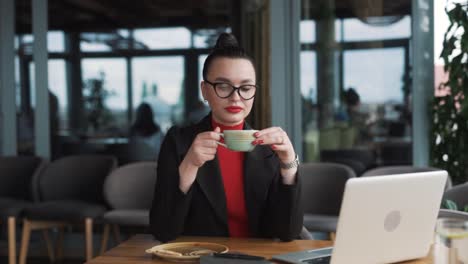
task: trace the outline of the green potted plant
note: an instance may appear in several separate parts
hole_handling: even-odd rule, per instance
[[[468,14],[468,3],[456,3],[450,10],[446,9],[450,24],[444,36],[443,49],[440,56],[444,62],[444,71],[448,73],[448,80],[437,87],[446,94],[443,96],[435,97],[432,103],[431,160],[433,166],[447,170],[452,179],[455,184],[459,184],[467,181],[468,175]]]
[[[448,199],[444,201],[443,207],[447,209],[461,211],[468,212],[468,204],[466,205],[462,208],[458,208],[458,205],[453,201]]]

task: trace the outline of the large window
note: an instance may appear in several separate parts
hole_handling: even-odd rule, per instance
[[[109,133],[114,135],[120,132],[124,133],[128,129],[127,112],[128,104],[127,85],[126,64],[125,60],[120,58],[104,59],[83,59],[81,65],[82,71],[84,106],[89,128],[95,125],[94,129],[100,131]],[[102,109],[100,105],[101,101],[105,105]],[[97,112],[101,116],[95,116]]]
[[[65,62],[63,59],[49,59],[48,64],[49,100],[51,115],[58,118],[58,125],[57,129],[68,129],[68,99],[67,94],[68,92],[66,71]],[[34,110],[36,103],[36,97],[35,76],[34,72],[35,68],[35,65],[32,61],[29,68],[30,88],[31,99],[30,104]]]
[[[184,101],[183,97],[184,81],[184,58],[180,56],[168,56],[166,57],[152,57],[136,58],[132,60],[133,78],[133,104],[134,108],[138,107],[142,102],[147,103],[152,107],[156,121],[165,132],[174,123],[182,122],[184,111]]]
[[[303,0],[304,4],[300,26],[301,55],[300,60],[301,66],[300,79],[301,83],[304,160],[324,160],[323,151],[339,151],[347,149],[366,149],[377,154],[374,164],[408,164],[412,163],[409,148],[411,143],[411,123],[409,117],[411,98],[409,55],[409,40],[411,36],[411,17],[406,12],[394,10],[395,14],[382,15],[383,9],[391,1],[381,1],[382,10],[369,1],[369,8],[362,7],[358,10],[370,10],[377,13],[372,16],[355,11],[352,5],[346,8],[324,4],[323,6],[313,1]],[[405,148],[398,150],[409,154],[403,158],[385,154],[387,144],[395,143]],[[328,16],[321,17],[317,14],[331,12]],[[412,10],[400,3],[402,10]],[[334,33],[329,29],[334,24]],[[324,10],[328,7],[330,11]]]
[[[405,53],[403,48],[388,48],[384,49],[358,50],[349,50],[344,52],[344,88],[354,87],[361,97],[363,102],[370,104],[381,104],[388,102],[402,103],[404,96],[402,87],[404,74],[405,70],[404,65],[404,57]]]
[[[208,113],[209,109],[200,94],[199,98],[186,97],[186,89],[198,89],[203,63],[218,34],[231,29],[222,27],[192,30],[186,27],[162,27],[154,28],[120,29],[97,32],[84,31],[76,35],[72,33],[66,34],[62,31],[52,31],[48,33],[49,64],[48,65],[51,111],[57,113],[59,123],[57,127],[65,145],[59,155],[66,155],[74,152],[68,149],[68,144],[84,146],[85,151],[102,153],[108,148],[100,145],[97,150],[94,145],[88,149],[88,144],[113,144],[128,136],[129,128],[134,121],[136,108],[142,103],[148,103],[152,107],[156,121],[165,133],[172,125],[196,122]],[[21,132],[30,131],[34,124],[34,110],[36,102],[36,95],[34,75],[34,64],[31,57],[34,38],[31,34],[20,34],[15,39],[15,46],[18,53],[15,62],[15,73],[17,92],[17,104],[21,118],[19,124]],[[33,132],[19,136],[33,142]],[[77,38],[80,45],[64,45]],[[198,80],[199,81],[187,85],[186,80]],[[27,152],[32,154],[30,146],[29,142]],[[82,76],[74,76],[80,72]]]

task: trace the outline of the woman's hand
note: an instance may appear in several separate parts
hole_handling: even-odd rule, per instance
[[[271,148],[277,155],[281,163],[286,164],[294,161],[296,156],[294,148],[286,132],[282,128],[278,127],[272,127],[257,131],[254,135],[257,139],[251,144],[258,145],[269,145]],[[293,184],[295,180],[295,176],[297,171],[297,167],[287,169],[281,169],[281,173],[283,177],[283,183],[288,184]]]
[[[180,178],[179,187],[182,192],[186,193],[189,189],[195,180],[196,175],[199,168],[207,161],[214,159],[217,151],[217,143],[220,139],[220,129],[218,126],[214,131],[210,131],[201,133],[196,136],[196,137],[179,167],[179,172]]]

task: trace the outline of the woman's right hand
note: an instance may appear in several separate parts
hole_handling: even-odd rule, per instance
[[[196,175],[198,170],[206,161],[213,160],[216,154],[218,145],[217,142],[221,139],[220,133],[220,129],[218,126],[214,131],[210,131],[201,133],[197,135],[191,146],[188,151],[184,159],[181,163],[179,167],[179,173],[180,177],[179,186],[182,192],[186,193],[191,186],[195,180]]]

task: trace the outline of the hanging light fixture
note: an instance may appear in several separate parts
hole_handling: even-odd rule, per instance
[[[393,8],[390,10],[395,10],[399,9],[394,7],[399,5],[404,4],[403,1],[368,0],[351,0],[351,4],[353,12],[359,20],[366,24],[373,26],[387,26],[397,22],[403,18],[404,16],[400,14],[392,15],[393,12],[385,12],[387,7],[391,4]]]

